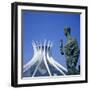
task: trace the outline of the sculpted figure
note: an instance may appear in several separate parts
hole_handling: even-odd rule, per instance
[[[80,73],[78,69],[76,69],[77,64],[80,52],[80,50],[78,46],[77,40],[71,36],[71,31],[70,27],[65,27],[64,29],[64,33],[67,39],[67,41],[64,47],[63,44],[63,40],[61,40],[60,50],[62,55],[65,55],[66,59],[66,61],[68,72],[67,74],[69,75],[73,75],[78,74]],[[80,69],[80,66],[79,67]]]

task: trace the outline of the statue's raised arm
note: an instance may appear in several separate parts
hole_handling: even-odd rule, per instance
[[[63,40],[61,38],[60,43],[60,52],[63,56],[64,54],[64,49],[63,44]]]

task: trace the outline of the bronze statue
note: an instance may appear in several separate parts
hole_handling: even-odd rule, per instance
[[[77,64],[80,52],[80,50],[78,46],[77,40],[71,36],[71,31],[70,27],[65,27],[64,29],[64,33],[67,39],[67,42],[65,46],[63,46],[63,40],[61,40],[60,50],[62,55],[65,55],[66,59],[66,61],[68,72],[67,74],[69,75],[73,75],[81,73],[80,72],[80,70],[76,69]],[[80,69],[80,66],[79,67]]]

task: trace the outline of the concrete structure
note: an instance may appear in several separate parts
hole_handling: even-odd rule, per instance
[[[32,44],[34,52],[34,54],[31,60],[23,66],[23,75],[24,77],[28,77],[43,76],[52,76],[67,75],[65,74],[67,71],[68,70],[55,60],[54,59],[51,54],[52,42],[48,41],[45,40],[44,43],[43,43],[36,41],[37,42],[33,41]],[[26,73],[27,72],[29,73]]]

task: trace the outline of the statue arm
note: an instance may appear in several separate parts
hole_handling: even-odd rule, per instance
[[[64,55],[64,52],[63,48],[60,48],[61,54]]]
[[[64,49],[63,44],[63,40],[61,40],[60,43],[60,52],[63,56],[64,54]]]

